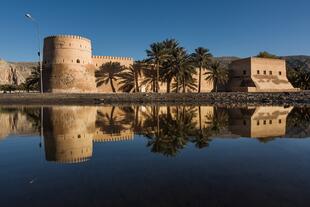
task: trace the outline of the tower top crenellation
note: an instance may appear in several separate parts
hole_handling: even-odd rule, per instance
[[[66,38],[77,39],[84,40],[90,42],[91,42],[91,40],[87,38],[77,35],[69,35],[62,34],[58,35],[53,35],[45,37],[45,39],[60,38]]]

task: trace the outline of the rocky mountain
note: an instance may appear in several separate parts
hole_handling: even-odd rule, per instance
[[[34,62],[7,62],[3,60],[0,59],[0,85],[9,84],[19,85],[20,84],[24,82],[25,82],[26,78],[30,76],[33,67],[34,67],[38,64]],[[290,68],[302,68],[310,71],[310,56],[305,56],[299,55],[301,56],[284,56],[280,58],[287,60],[287,66]],[[239,59],[238,57],[216,57],[215,59],[221,62],[223,65],[228,66],[231,61]]]
[[[7,62],[3,60],[0,59],[0,85],[6,85],[4,84],[14,85],[18,85],[24,82],[25,82],[26,78],[30,76],[31,74],[32,68],[36,66],[37,63],[31,62],[16,62],[18,63],[12,62]]]

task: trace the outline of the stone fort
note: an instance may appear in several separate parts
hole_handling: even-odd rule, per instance
[[[97,88],[96,83],[95,71],[106,62],[117,62],[126,67],[130,66],[134,62],[133,58],[127,57],[97,56],[92,56],[92,47],[91,40],[80,36],[72,35],[58,35],[54,36],[49,36],[44,39],[43,58],[43,88],[44,92],[59,93],[107,93],[112,92],[111,88],[109,84],[104,84]],[[225,87],[227,91],[260,92],[272,92],[297,91],[288,80],[286,74],[286,65],[285,60],[264,58],[249,57],[251,58],[240,59],[232,62],[229,66],[230,75],[228,83]],[[202,81],[202,85],[201,92],[211,92],[213,89],[213,82]],[[166,92],[166,83],[162,82],[160,85],[160,93]],[[151,91],[143,85],[140,89],[141,93]],[[119,79],[115,84],[116,91],[119,92]],[[197,81],[198,77],[196,73],[193,77]],[[144,77],[140,77],[140,84]],[[203,75],[202,80],[204,80],[206,75]]]
[[[43,58],[43,72],[44,92],[63,93],[87,93],[106,92],[107,86],[97,88],[96,85],[95,74],[95,70],[99,68],[103,64],[109,62],[119,62],[121,65],[128,66],[133,63],[133,58],[125,57],[99,56],[92,56],[92,47],[91,40],[80,36],[72,35],[57,35],[55,36],[49,36],[44,39]]]

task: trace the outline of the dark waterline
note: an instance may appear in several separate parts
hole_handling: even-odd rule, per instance
[[[180,106],[162,107],[84,107],[59,106],[55,107],[36,108],[22,107],[2,107],[0,111],[1,128],[0,159],[1,206],[307,206],[310,202],[310,169],[309,108],[274,107],[238,108],[219,108],[207,106],[193,107]]]

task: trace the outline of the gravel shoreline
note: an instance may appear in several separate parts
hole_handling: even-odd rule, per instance
[[[177,104],[200,105],[228,105],[232,106],[247,105],[253,106],[258,105],[279,105],[302,106],[310,106],[310,91],[303,91],[301,92],[294,92],[286,93],[288,92],[274,93],[255,93],[233,92],[203,93],[178,93],[180,94],[172,93],[168,94],[162,93],[163,94],[149,93],[134,93],[128,94],[124,93],[108,94],[55,94],[47,93],[43,94],[35,93],[24,93],[4,94],[0,94],[0,105],[8,105],[12,104],[17,105],[81,105],[128,104]]]

